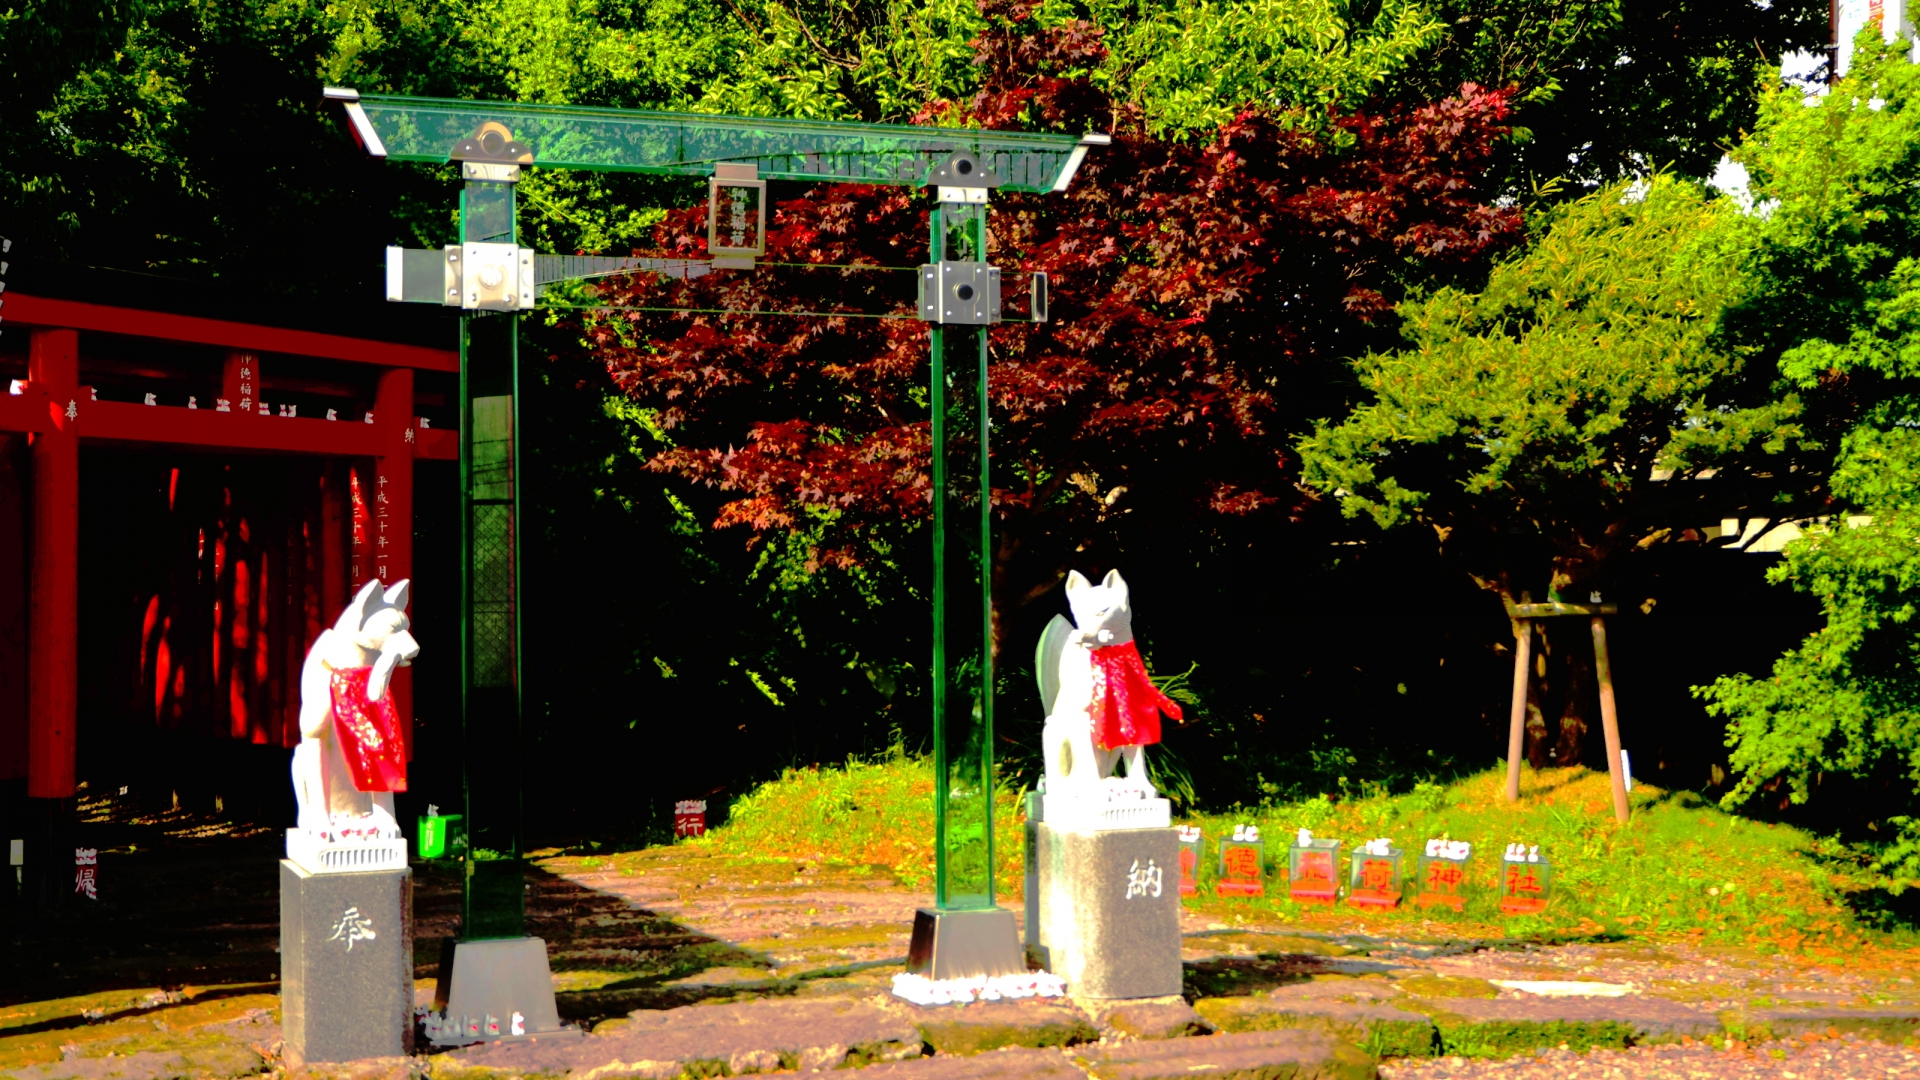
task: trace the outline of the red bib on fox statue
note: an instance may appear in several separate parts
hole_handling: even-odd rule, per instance
[[[1094,743],[1102,751],[1118,747],[1151,744],[1161,741],[1161,711],[1178,721],[1183,720],[1181,708],[1152,684],[1135,643],[1130,641],[1091,649],[1093,689],[1090,710]]]
[[[369,700],[368,691],[372,665],[330,670],[330,685],[335,731],[355,789],[361,792],[402,792],[407,790],[404,740],[392,694],[384,694],[377,700]]]

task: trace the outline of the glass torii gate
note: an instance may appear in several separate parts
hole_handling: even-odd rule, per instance
[[[383,96],[330,87],[360,145],[375,158],[461,165],[460,243],[437,251],[388,250],[387,298],[461,307],[462,663],[463,762],[468,843],[461,940],[515,939],[525,935],[518,747],[521,721],[519,587],[520,574],[517,313],[538,306],[543,285],[635,270],[687,276],[712,270],[747,270],[764,250],[767,179],[936,188],[929,263],[920,268],[920,318],[930,326],[934,582],[933,731],[936,839],[936,905],[917,916],[911,968],[936,979],[1025,970],[1010,913],[996,907],[994,892],[990,498],[988,449],[987,326],[1000,320],[999,273],[985,262],[988,191],[1064,192],[1091,146],[1109,143],[1107,135],[1074,136]],[[517,246],[514,188],[524,166],[710,177],[709,262],[544,255]],[[1031,313],[1046,318],[1046,278],[1035,275]]]

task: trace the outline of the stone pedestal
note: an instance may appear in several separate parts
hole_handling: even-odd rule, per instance
[[[1027,796],[1025,820],[1023,824],[1024,856],[1024,895],[1023,945],[1030,965],[1045,968],[1040,951],[1040,904],[1038,846],[1038,831],[1042,819],[1043,795],[1037,792],[1029,792]]]
[[[1075,998],[1120,999],[1174,996],[1182,992],[1178,833],[1172,828],[1084,831],[1062,828],[1049,821],[1036,825],[1038,954],[1049,971],[1064,978]]]
[[[406,1055],[412,1050],[413,966],[410,869],[314,874],[289,860],[281,860],[281,979],[284,1056],[290,1068],[313,1062],[337,1062]]]
[[[443,959],[434,1006],[440,1022],[429,1019],[428,1037],[435,1045],[455,1045],[561,1031],[545,942],[537,937],[453,941],[451,959]]]
[[[907,971],[935,981],[1024,974],[1027,970],[1014,913],[997,907],[979,910],[941,910],[926,908],[916,910]]]

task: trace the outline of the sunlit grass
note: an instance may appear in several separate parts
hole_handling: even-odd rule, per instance
[[[895,753],[876,761],[851,760],[843,767],[791,769],[732,804],[727,824],[687,843],[707,847],[715,854],[755,858],[812,859],[836,864],[882,868],[908,888],[931,890],[935,867],[933,794],[934,776],[931,760]],[[1020,878],[1022,852],[1020,817],[1015,794],[1000,790],[995,799],[995,868],[1002,889]]]
[[[1419,938],[1616,936],[1670,938],[1834,957],[1873,944],[1900,944],[1910,935],[1879,934],[1854,917],[1847,896],[1870,886],[1871,876],[1840,846],[1798,829],[1731,816],[1689,792],[1671,793],[1640,784],[1631,795],[1633,819],[1623,827],[1614,821],[1608,777],[1581,768],[1523,772],[1521,802],[1505,802],[1503,770],[1490,770],[1444,786],[1422,785],[1412,792],[1337,800],[1328,797],[1190,817],[1208,837],[1201,897],[1189,899],[1190,908],[1224,922],[1281,920],[1329,930],[1360,929]],[[693,843],[732,856],[801,859],[884,868],[908,888],[930,889],[933,871],[932,769],[926,759],[898,755],[826,769],[791,770],[735,804],[728,824]],[[1284,847],[1301,826],[1352,845],[1384,835],[1408,853],[1406,872],[1411,885],[1416,856],[1428,838],[1444,836],[1474,844],[1468,884],[1477,887],[1463,912],[1410,906],[1386,912],[1304,907],[1285,899]],[[1241,823],[1258,824],[1267,843],[1270,894],[1264,898],[1211,897],[1216,841]],[[1503,847],[1513,841],[1537,846],[1554,865],[1555,893],[1545,913],[1534,916],[1503,916],[1494,891]],[[1016,796],[1002,792],[996,812],[996,862],[1002,895],[1013,900],[1021,885],[1022,834]]]
[[[1284,848],[1300,826],[1351,845],[1386,836],[1407,853],[1408,878],[1427,839],[1444,836],[1474,844],[1468,884],[1480,886],[1461,914],[1437,907],[1362,914],[1345,909],[1305,909],[1286,900],[1283,873],[1266,900],[1201,899],[1197,907],[1229,917],[1262,907],[1310,923],[1355,921],[1416,936],[1680,936],[1708,943],[1833,955],[1886,937],[1863,927],[1846,904],[1847,895],[1868,887],[1871,877],[1838,846],[1795,828],[1756,822],[1726,813],[1689,792],[1671,793],[1639,784],[1631,794],[1632,821],[1615,823],[1608,776],[1577,768],[1523,772],[1521,801],[1506,802],[1504,769],[1490,770],[1446,786],[1423,785],[1411,793],[1335,801],[1325,798],[1194,818],[1212,840],[1242,823],[1258,824],[1269,845],[1269,863],[1284,859]],[[1554,896],[1546,911],[1538,916],[1502,916],[1494,889],[1507,843],[1535,844],[1554,866]]]

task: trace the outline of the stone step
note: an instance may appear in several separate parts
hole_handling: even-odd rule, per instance
[[[1209,1034],[1213,1029],[1185,999],[1175,997],[1166,999],[1152,999],[1121,1004],[1082,1002],[1082,1007],[1095,1016],[1098,1025],[1104,1033],[1146,1040],[1176,1038]]]
[[[1086,1080],[1086,1074],[1063,1050],[1010,1047],[1005,1049],[964,1056],[935,1056],[874,1065],[862,1070],[857,1074],[860,1080]]]
[[[1653,995],[1602,997],[1506,994],[1479,980],[1421,976],[1397,980],[1322,976],[1241,996],[1202,998],[1195,1007],[1207,1022],[1228,1033],[1313,1027],[1349,1040],[1380,1057],[1414,1057],[1432,1055],[1502,1056],[1564,1045],[1578,1051],[1721,1037],[1752,1038],[1837,1030],[1896,1042],[1920,1036],[1920,1006],[1862,1008],[1822,1003],[1803,1003],[1767,1009],[1719,1012]]]
[[[1196,1012],[1214,1027],[1227,1032],[1247,1032],[1307,1028],[1320,1030],[1354,1043],[1381,1057],[1425,1057],[1435,1053],[1436,1033],[1434,1022],[1426,1015],[1384,1004],[1319,1000],[1287,1000],[1264,996],[1232,998],[1208,998],[1196,1003]]]
[[[1442,1001],[1407,999],[1402,1007],[1431,1015],[1439,1035],[1442,1054],[1500,1056],[1565,1045],[1577,1052],[1594,1047],[1623,1048],[1629,1045],[1679,1041],[1683,1037],[1702,1038],[1721,1035],[1725,1029],[1718,1014],[1672,1000],[1654,997],[1585,998],[1581,997],[1528,997],[1491,999],[1455,998]]]
[[[1130,1042],[1083,1049],[1083,1061],[1094,1080],[1278,1080],[1372,1080],[1379,1075],[1375,1060],[1355,1045],[1319,1030],[1290,1029],[1283,1030],[1221,1034],[1192,1038]]]
[[[1100,1034],[1080,1009],[1061,1000],[1025,999],[1014,1001],[985,1002],[929,1007],[904,1007],[903,1015],[916,1024],[926,1044],[939,1055],[966,1055],[1006,1047],[1063,1047],[1096,1040]]]
[[[520,1077],[539,1074],[675,1078],[684,1075],[732,1075],[790,1070],[850,1068],[920,1056],[923,1036],[911,1020],[872,1004],[854,1000],[775,1000],[683,1007],[660,1012],[637,1012],[623,1020],[607,1022],[585,1037],[480,1044],[436,1057],[435,1077]]]
[[[1724,1016],[1729,1032],[1747,1041],[1834,1031],[1857,1034],[1886,1042],[1902,1042],[1920,1035],[1920,1009],[1912,1006],[1885,1008],[1851,1008],[1843,1006],[1801,1006],[1732,1011]]]

